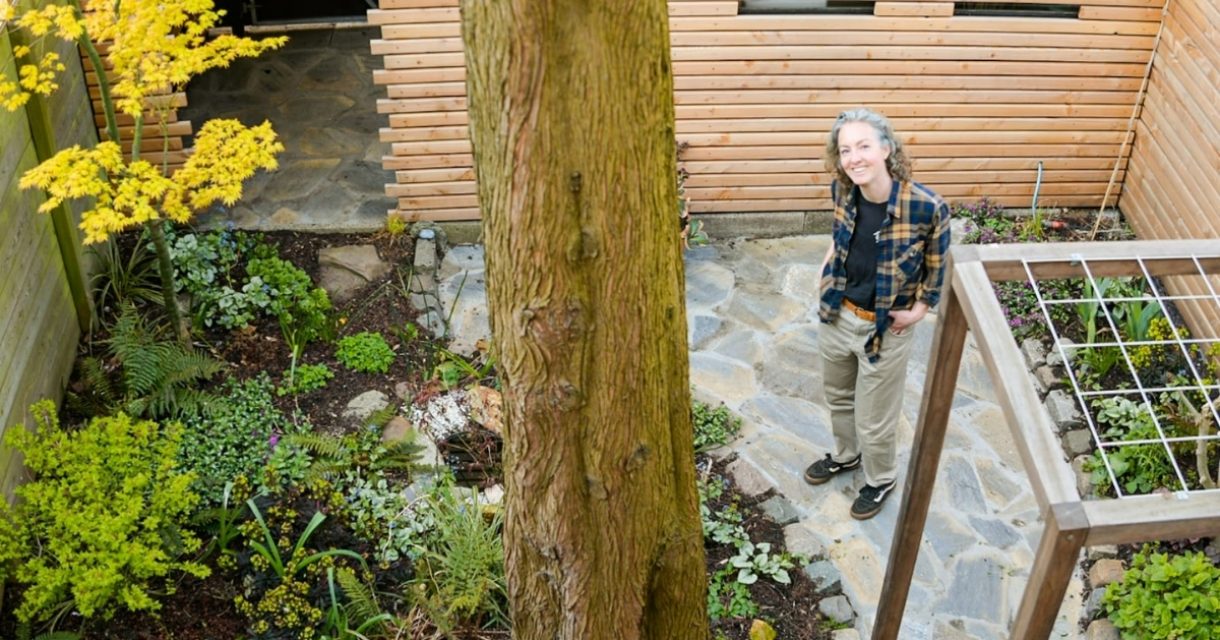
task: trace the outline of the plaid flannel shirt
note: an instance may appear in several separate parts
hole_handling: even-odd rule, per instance
[[[887,214],[878,235],[878,258],[875,295],[876,326],[866,341],[866,352],[871,362],[878,361],[882,340],[891,322],[888,311],[909,309],[919,300],[933,308],[939,301],[950,240],[949,207],[939,196],[918,182],[896,182],[887,207]],[[823,273],[819,316],[822,322],[833,322],[841,311],[846,285],[846,260],[856,222],[855,193],[860,187],[855,187],[841,199],[837,181],[831,183],[835,208],[832,234],[835,250]]]

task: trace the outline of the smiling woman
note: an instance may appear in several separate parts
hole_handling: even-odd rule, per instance
[[[827,335],[821,340],[825,394],[830,411],[836,450],[807,467],[804,480],[813,485],[825,484],[835,476],[862,466],[866,482],[850,510],[852,518],[867,519],[877,514],[896,483],[896,427],[901,414],[906,367],[911,349],[911,330],[938,301],[949,242],[949,208],[937,194],[910,179],[910,163],[887,117],[862,107],[839,114],[826,140],[824,164],[834,177],[831,190],[835,208],[831,245],[822,264],[822,290],[819,314]]]

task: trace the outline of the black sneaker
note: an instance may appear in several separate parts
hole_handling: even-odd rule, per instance
[[[839,473],[852,470],[859,466],[861,459],[860,454],[850,461],[841,463],[833,460],[831,454],[827,453],[823,459],[814,463],[807,468],[804,474],[805,481],[812,485],[818,485],[826,482]]]
[[[884,485],[876,487],[867,484],[862,487],[857,498],[851,508],[851,516],[858,520],[865,520],[873,517],[880,511],[885,500],[895,487],[896,482],[892,481]]]

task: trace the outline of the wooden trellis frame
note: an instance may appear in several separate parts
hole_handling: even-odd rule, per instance
[[[1042,640],[1049,636],[1082,547],[1213,535],[1220,530],[1220,489],[1083,501],[1049,415],[1044,409],[993,290],[992,282],[1080,277],[1081,263],[1090,264],[1092,275],[1100,277],[1193,275],[1208,278],[1220,275],[1220,240],[1211,239],[1072,244],[957,246],[952,249],[906,481],[872,636],[873,640],[897,640],[925,524],[944,440],[966,336],[969,327],[996,387],[996,393],[1046,524],[1009,638]],[[1209,284],[1210,298],[1220,306],[1220,297]]]

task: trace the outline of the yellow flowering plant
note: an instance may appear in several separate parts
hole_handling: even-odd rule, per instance
[[[34,40],[51,36],[78,44],[88,57],[95,72],[105,118],[107,139],[91,149],[68,147],[25,174],[20,181],[21,188],[42,188],[49,197],[39,210],[50,211],[66,200],[90,198],[93,206],[82,214],[81,227],[85,244],[106,241],[112,234],[138,226],[147,226],[157,253],[166,314],[182,341],[189,341],[189,330],[175,302],[172,262],[164,231],[164,220],[187,222],[194,213],[218,201],[231,205],[241,198],[243,182],[260,169],[277,169],[276,154],[284,149],[268,121],[250,128],[235,120],[214,120],[204,123],[195,136],[195,146],[183,166],[171,173],[167,164],[168,140],[165,129],[169,104],[153,96],[180,89],[193,77],[212,68],[226,67],[237,58],[254,57],[284,44],[284,37],[257,40],[229,35],[207,35],[223,14],[215,10],[212,0],[122,0],[70,0],[44,3],[19,15],[11,4],[0,5],[0,21],[27,32]],[[33,61],[30,46],[18,45],[13,50],[20,63],[16,81],[0,78],[0,103],[12,112],[26,104],[32,95],[49,95],[57,89],[57,74],[66,68],[53,51]],[[146,115],[161,124],[163,144],[160,167],[139,157]],[[129,155],[123,155],[117,117],[121,112],[134,121]],[[104,63],[96,42],[106,42]]]

